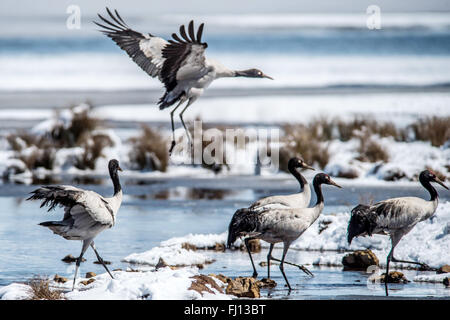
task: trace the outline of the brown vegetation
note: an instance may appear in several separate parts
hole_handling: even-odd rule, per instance
[[[50,280],[37,276],[33,277],[28,283],[30,290],[30,300],[59,300],[63,299],[61,290],[54,290],[50,289],[49,284]]]
[[[156,170],[165,172],[167,169],[169,159],[168,154],[168,141],[154,129],[150,128],[149,126],[143,125],[141,135],[137,137],[130,138],[129,141],[131,142],[132,146],[129,156],[132,167],[141,170]]]

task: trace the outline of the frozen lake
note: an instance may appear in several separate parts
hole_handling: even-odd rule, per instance
[[[246,206],[256,199],[267,194],[295,192],[297,185],[290,179],[243,177],[237,178],[230,177],[215,179],[176,178],[168,179],[153,179],[142,181],[138,184],[132,180],[124,180],[125,198],[113,229],[105,231],[96,238],[96,245],[101,255],[107,260],[112,262],[111,269],[128,267],[121,259],[134,252],[143,252],[159,245],[161,241],[191,233],[221,233],[226,230],[231,217],[237,208]],[[67,241],[36,224],[43,221],[61,218],[61,209],[48,214],[36,203],[24,201],[25,195],[36,186],[10,185],[2,184],[0,190],[0,286],[28,280],[34,275],[61,275],[71,277],[75,264],[66,264],[60,260],[67,254],[78,256],[80,249],[80,241]],[[367,286],[368,273],[360,272],[343,272],[341,267],[307,266],[316,276],[311,279],[294,267],[286,266],[285,270],[294,290],[288,296],[279,269],[275,264],[272,268],[272,278],[279,284],[274,290],[261,292],[263,297],[298,299],[336,299],[381,297],[385,294],[382,286]],[[331,188],[325,188],[325,214],[348,211],[363,198],[372,197],[376,200],[396,196],[413,195],[426,197],[426,192],[414,184],[401,186],[365,185],[352,186],[353,182],[342,181],[345,192]],[[204,267],[201,273],[221,273],[228,276],[251,276],[252,270],[246,252],[234,252],[210,253],[217,261]],[[442,284],[426,284],[411,282],[405,285],[390,285],[392,297],[423,298],[433,297],[450,298],[450,290],[444,288]],[[81,265],[81,275],[89,271],[104,273],[102,266],[94,264],[95,256],[89,249],[84,257],[88,260]],[[108,185],[91,185],[83,187],[107,195],[113,191]],[[308,255],[314,256],[314,252],[289,250],[287,262],[292,255],[305,254],[308,261]],[[266,260],[266,248],[254,256],[256,264]],[[420,272],[413,270],[404,270],[406,277],[411,280]],[[258,266],[259,277],[266,277],[266,267]],[[281,256],[281,245],[276,245],[274,252],[275,257]],[[449,194],[441,191],[441,201],[450,200]],[[336,255],[334,251],[321,254]],[[386,259],[381,255],[380,260]]]

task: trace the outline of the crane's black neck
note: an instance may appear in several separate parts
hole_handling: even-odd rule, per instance
[[[313,185],[315,193],[317,198],[316,205],[318,205],[324,202],[324,199],[321,188],[322,182],[316,179],[314,179]]]
[[[435,188],[431,185],[430,180],[420,175],[419,180],[422,185],[430,194],[430,201],[434,201],[435,200],[438,198],[438,194]]]
[[[114,195],[118,194],[122,189],[121,186],[118,175],[118,173],[117,169],[113,169],[115,170],[110,171],[110,176],[113,183],[114,189]]]
[[[300,185],[300,192],[305,189],[304,188],[305,184],[307,184],[307,182],[305,178],[300,174],[294,166],[289,164],[288,169],[291,174],[296,178]]]

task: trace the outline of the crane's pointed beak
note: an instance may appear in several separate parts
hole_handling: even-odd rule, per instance
[[[121,167],[120,166],[116,169],[118,169],[118,171],[123,171]]]
[[[302,168],[303,167],[305,169],[309,169],[315,171],[315,167],[314,169],[313,167],[306,164],[303,164]]]
[[[336,183],[332,180],[330,178],[329,183],[329,184],[335,186],[339,188],[343,188],[341,186]]]
[[[265,78],[267,78],[273,80],[275,80],[273,78],[265,74],[264,73],[262,77]]]
[[[445,189],[449,190],[449,188],[442,182],[444,181],[441,181],[437,176],[434,180],[434,181],[444,187]]]

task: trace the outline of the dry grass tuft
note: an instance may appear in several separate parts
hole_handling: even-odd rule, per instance
[[[443,145],[446,141],[450,140],[450,117],[440,117],[434,116],[432,117],[428,117],[424,119],[421,119],[411,125],[410,126],[414,134],[415,140],[430,141],[432,145],[438,147]]]
[[[168,151],[168,141],[164,138],[155,130],[143,124],[142,128],[142,132],[140,136],[131,138],[128,140],[131,142],[132,146],[129,156],[133,168],[141,170],[157,170],[166,172],[169,160]]]
[[[99,127],[103,125],[102,121],[96,118],[92,117],[89,113],[92,108],[90,105],[89,107],[82,110],[79,110],[75,108],[71,108],[72,118],[70,123],[67,127],[62,124],[57,125],[49,134],[50,138],[56,147],[61,148],[69,148],[82,145],[86,140],[90,137],[91,133]]]
[[[284,146],[280,148],[280,170],[287,171],[287,164],[290,158],[297,155],[301,155],[306,162],[311,165],[317,164],[320,168],[324,168],[328,162],[330,156],[326,147],[322,142],[324,131],[319,132],[319,126],[314,125],[310,126],[298,125],[284,125],[283,129],[285,133],[281,140],[284,144]]]
[[[59,300],[63,299],[62,291],[58,290],[54,290],[50,289],[49,285],[50,281],[48,279],[37,276],[35,276],[27,283],[30,287],[31,292],[30,293],[30,300]]]
[[[389,156],[387,152],[379,143],[373,140],[367,133],[359,136],[360,144],[357,150],[359,153],[357,160],[365,162],[377,162],[379,161],[386,162],[389,160]]]
[[[93,170],[95,167],[96,161],[98,158],[103,156],[102,152],[105,147],[110,147],[114,146],[114,144],[110,137],[104,134],[97,134],[85,140],[81,146],[84,150],[81,156],[76,159],[74,166],[77,168],[82,170],[89,169]]]

